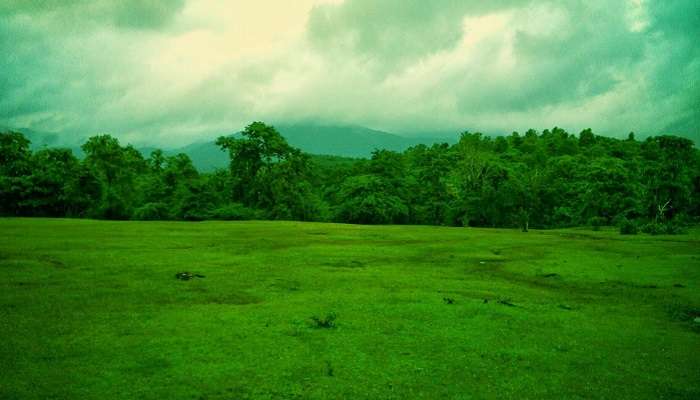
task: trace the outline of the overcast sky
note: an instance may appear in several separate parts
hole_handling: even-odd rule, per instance
[[[596,133],[622,137],[632,130],[641,136],[666,133],[681,135],[700,142],[700,1],[696,0],[489,0],[53,0],[2,0],[0,12],[0,125],[77,135],[111,133],[134,143],[182,144],[237,130],[254,120],[282,123],[313,121],[325,124],[353,124],[405,134],[473,130],[494,134],[560,126],[574,133],[590,126]]]

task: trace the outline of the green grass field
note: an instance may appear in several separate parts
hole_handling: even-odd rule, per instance
[[[334,224],[282,222],[113,222],[80,220],[0,219],[0,399],[408,399],[531,398],[535,399],[592,398],[625,399],[700,399],[700,258],[700,231],[678,236],[622,236],[613,231],[562,230],[521,232],[513,230],[394,226],[358,226]],[[174,274],[186,271],[206,276],[188,281],[177,280]],[[321,327],[312,317],[323,320],[334,312],[334,327]]]

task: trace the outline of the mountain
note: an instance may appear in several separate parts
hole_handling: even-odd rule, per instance
[[[435,139],[412,138],[400,136],[386,132],[358,126],[331,126],[309,125],[283,125],[277,129],[288,141],[291,145],[313,154],[324,154],[351,157],[369,157],[374,149],[382,149],[398,151],[402,151],[411,146],[421,143],[434,142]]]
[[[21,133],[31,142],[30,147],[34,150],[46,147],[58,147],[60,143],[59,136],[53,133],[38,132],[28,128],[15,128],[0,126],[0,132],[12,131]]]
[[[311,154],[357,158],[370,157],[372,152],[377,149],[401,151],[418,144],[424,144],[429,145],[442,142],[455,143],[458,138],[457,134],[452,137],[405,137],[382,131],[359,126],[338,126],[307,124],[297,124],[293,125],[275,125],[276,129],[285,137],[289,144]],[[225,168],[229,161],[228,154],[215,145],[215,137],[205,141],[196,142],[179,148],[164,148],[164,153],[171,155],[179,153],[185,153],[191,158],[195,166],[201,171],[211,171],[218,168]],[[12,128],[0,127],[0,131],[12,130],[23,133],[31,142],[31,149],[36,150],[46,147],[66,147],[72,149],[75,155],[80,158],[84,156],[80,147],[81,143],[73,142],[66,142],[60,135],[53,133],[44,133],[24,128]],[[146,158],[155,147],[144,147],[136,147]]]
[[[0,132],[7,132],[11,131],[21,133],[30,141],[30,150],[35,151],[47,148],[66,148],[71,150],[76,157],[81,158],[85,155],[80,147],[81,143],[76,140],[70,141],[66,141],[60,134],[47,132],[41,132],[26,128],[17,128],[4,126],[0,126]]]
[[[326,155],[357,158],[370,156],[375,149],[383,149],[397,151],[401,151],[418,144],[424,144],[428,145],[439,142],[455,143],[459,139],[456,135],[452,138],[406,137],[358,126],[289,125],[280,125],[275,127],[285,138],[289,144],[311,154]],[[168,151],[167,153],[185,153],[190,157],[197,168],[203,171],[210,171],[217,168],[225,167],[228,163],[228,154],[223,151],[212,141],[194,143],[181,148]]]

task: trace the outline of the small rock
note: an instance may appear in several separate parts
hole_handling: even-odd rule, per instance
[[[693,321],[695,322],[693,323],[700,324],[700,317],[695,317]]]
[[[180,272],[175,274],[176,279],[183,280],[190,280],[194,278],[203,278],[206,276],[199,274],[195,274],[188,272]]]

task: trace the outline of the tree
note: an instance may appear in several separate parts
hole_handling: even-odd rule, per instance
[[[83,161],[86,167],[97,176],[102,184],[102,194],[101,203],[96,212],[97,216],[109,219],[129,219],[136,199],[135,180],[136,176],[145,172],[149,168],[140,153],[131,146],[122,147],[117,139],[109,135],[97,135],[89,138],[87,142],[81,146],[86,155]]]
[[[30,177],[31,185],[31,191],[23,205],[32,215],[49,216],[56,217],[70,215],[80,215],[83,210],[81,206],[80,183],[80,166],[78,161],[69,149],[54,148],[40,150],[32,155],[31,160],[33,167]]]
[[[590,128],[589,128],[582,130],[579,134],[579,146],[584,147],[589,147],[595,144],[596,140],[595,136]]]
[[[380,224],[398,223],[466,225],[499,227],[546,228],[596,224],[632,224],[654,232],[679,232],[678,224],[700,218],[700,153],[691,140],[670,136],[657,136],[638,142],[631,133],[626,140],[594,135],[588,128],[576,137],[557,127],[539,132],[532,129],[493,140],[479,133],[464,132],[456,144],[417,145],[403,152],[376,150],[368,160],[309,155],[289,145],[274,127],[254,121],[240,135],[218,138],[217,143],[230,154],[229,169],[200,174],[185,153],[171,156],[155,149],[146,160],[132,145],[123,146],[109,134],[91,137],[82,145],[86,157],[79,162],[68,149],[31,150],[29,141],[20,133],[0,133],[0,214],[18,216],[65,216],[125,219],[245,219],[334,220],[342,222]]]
[[[31,175],[31,153],[29,149],[30,141],[25,138],[21,133],[13,132],[0,133],[0,215],[31,215],[31,210],[27,208],[27,202],[31,200],[31,192],[32,188]]]
[[[338,206],[336,212],[336,219],[343,222],[366,224],[381,224],[404,223],[408,217],[408,208],[399,197],[392,195],[386,180],[374,175],[362,175],[347,178],[340,190],[342,201]]]
[[[606,223],[611,224],[617,217],[634,218],[639,214],[641,206],[640,200],[642,193],[641,187],[635,178],[629,174],[629,171],[621,160],[614,158],[607,157],[597,159],[588,166],[585,175],[586,184],[582,198],[582,215],[587,219],[594,217],[600,217],[605,219]]]
[[[267,210],[270,218],[283,219],[314,219],[314,214],[318,212],[319,199],[313,192],[309,183],[310,165],[308,156],[289,145],[276,129],[261,122],[254,122],[246,127],[241,134],[242,138],[228,137],[219,137],[216,143],[223,149],[229,151],[232,188],[231,200],[249,207]]]
[[[658,136],[660,137],[647,138],[641,147],[641,152],[644,159],[644,169],[643,174],[646,181],[646,204],[647,216],[654,219],[665,218],[671,219],[677,214],[683,214],[690,213],[692,209],[692,203],[693,179],[698,167],[697,160],[697,151],[693,146],[693,142],[687,139],[673,136]]]

